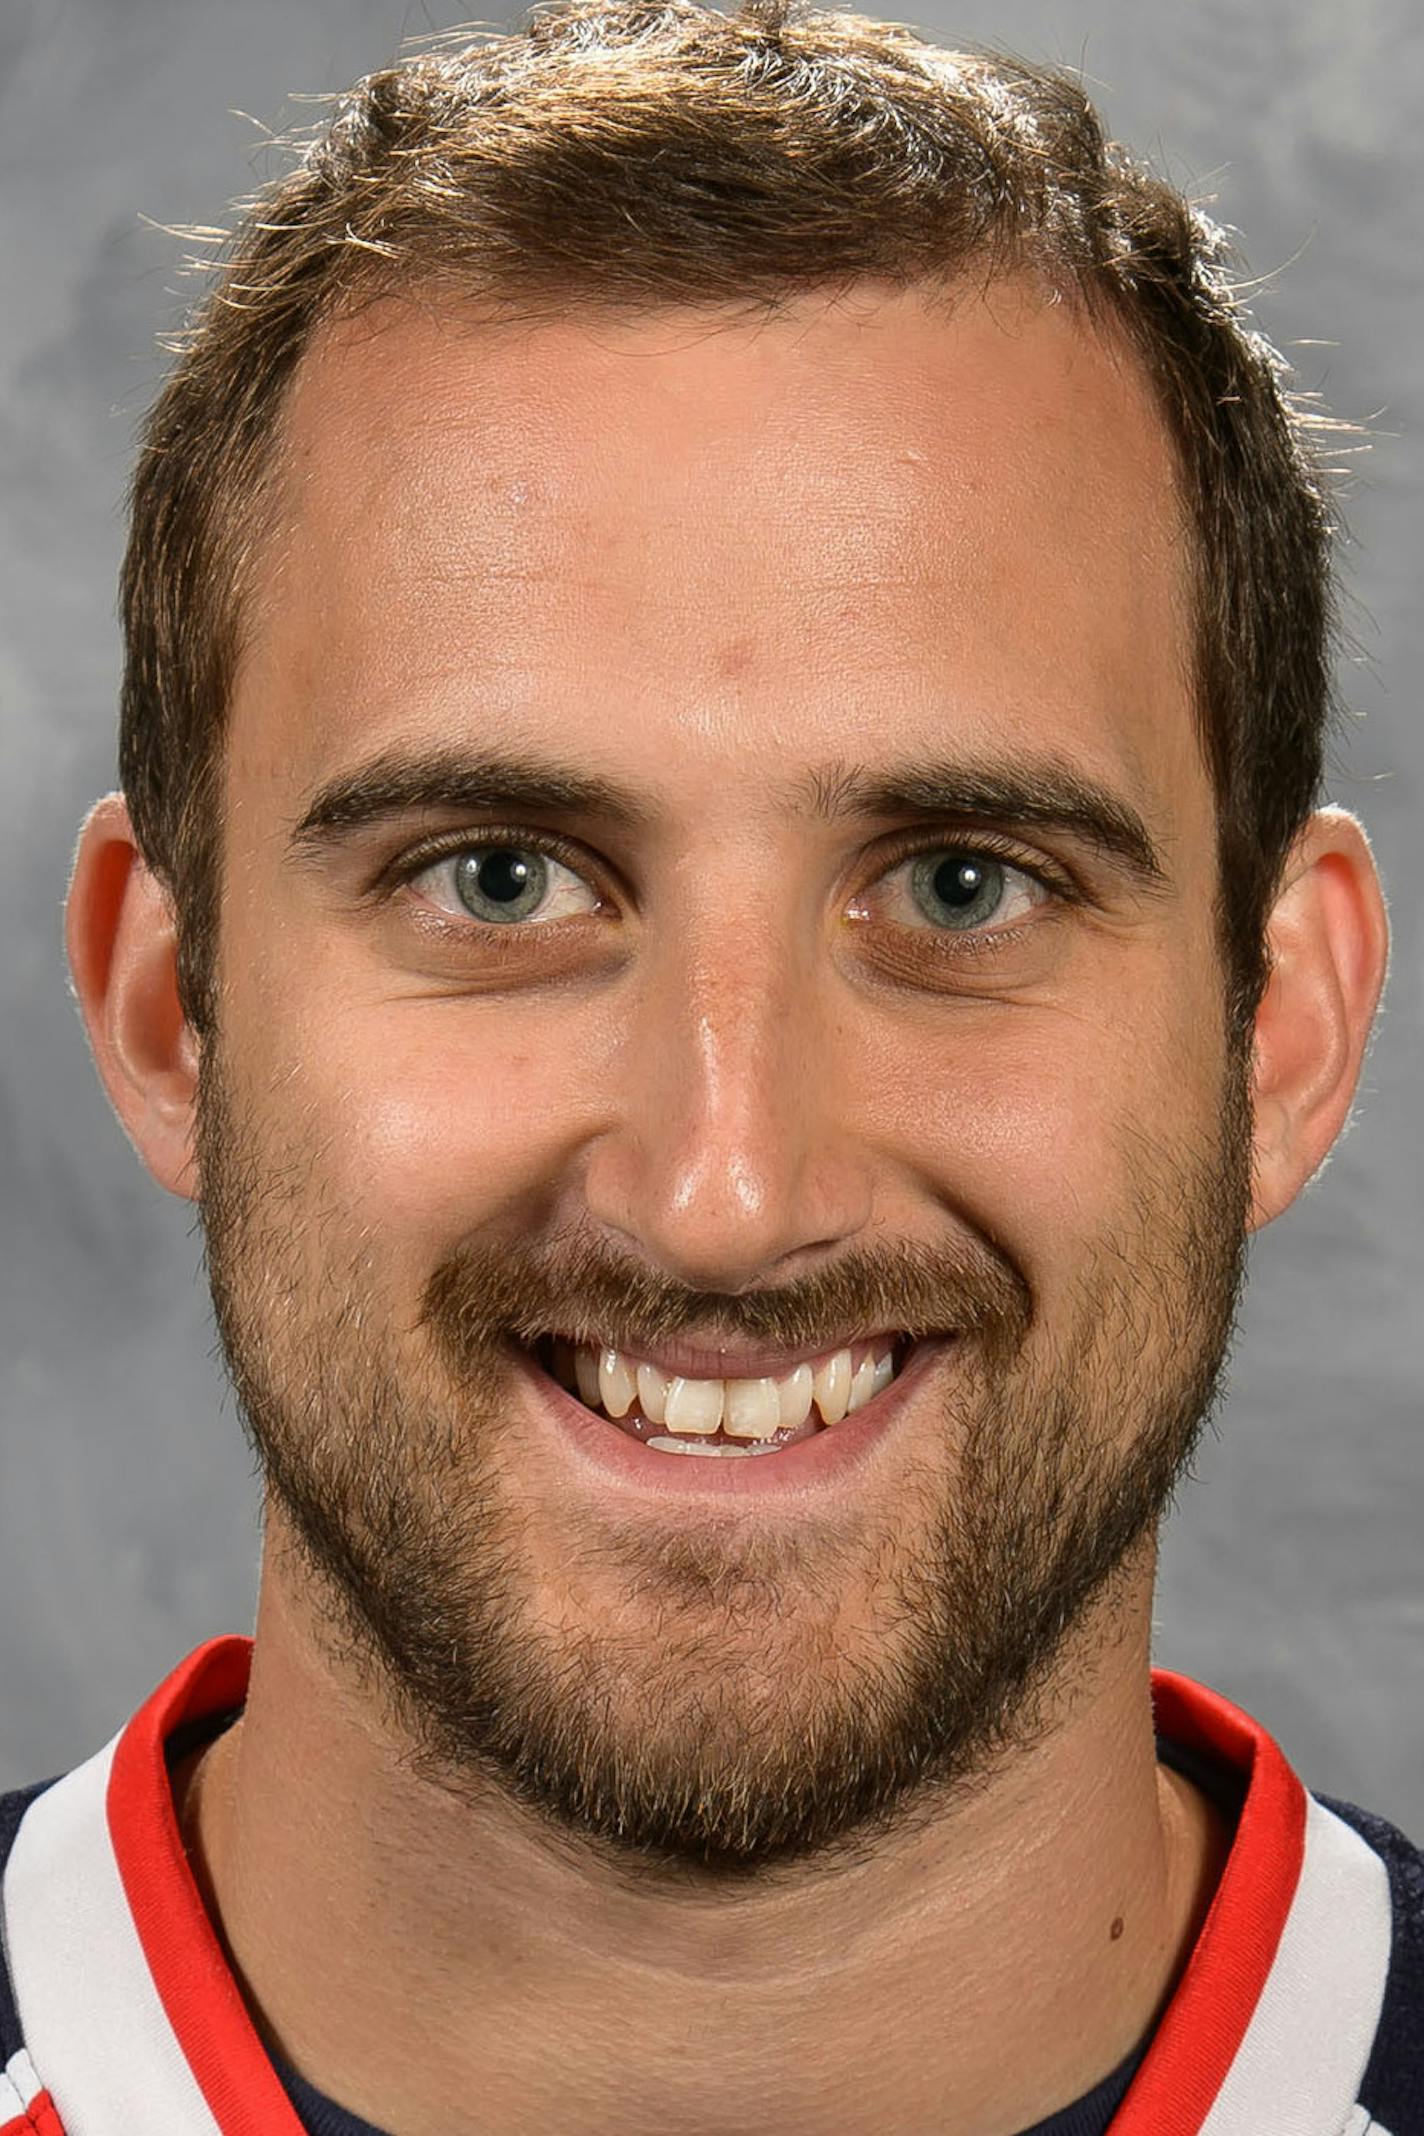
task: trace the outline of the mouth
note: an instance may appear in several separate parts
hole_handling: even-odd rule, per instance
[[[710,1377],[672,1370],[654,1360],[609,1346],[578,1343],[553,1333],[540,1337],[524,1355],[582,1405],[654,1455],[735,1460],[776,1454],[829,1431],[878,1402],[923,1345],[908,1335],[882,1331],[830,1350],[782,1361],[778,1370],[743,1377]]]

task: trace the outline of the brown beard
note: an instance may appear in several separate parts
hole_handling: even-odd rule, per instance
[[[492,1789],[623,1870],[743,1877],[799,1860],[827,1867],[978,1779],[1037,1732],[1039,1701],[1078,1628],[1160,1520],[1217,1397],[1242,1277],[1250,1176],[1250,1116],[1244,1067],[1228,1075],[1214,1147],[1190,1150],[1132,1135],[1131,1189],[1114,1225],[1083,1248],[1068,1308],[1048,1327],[1019,1268],[987,1240],[858,1253],[779,1292],[691,1293],[577,1238],[536,1254],[517,1241],[470,1238],[429,1276],[413,1329],[390,1304],[369,1257],[346,1246],[354,1227],[325,1190],[315,1151],[270,1150],[238,1111],[211,1045],[200,1088],[198,1147],[209,1273],[221,1342],[264,1482],[310,1577],[310,1600],[331,1658],[383,1706],[421,1776],[472,1799]],[[549,1535],[556,1509],[531,1497],[503,1344],[550,1329],[649,1342],[692,1329],[813,1349],[844,1325],[958,1332],[938,1442],[909,1432],[893,1518],[639,1522],[583,1520]],[[534,1559],[556,1562],[568,1601],[542,1618],[534,1606]],[[617,1601],[612,1623],[577,1611],[592,1582]]]

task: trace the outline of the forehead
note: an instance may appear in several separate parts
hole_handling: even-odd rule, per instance
[[[535,326],[491,324],[409,302],[388,302],[322,333],[300,366],[284,424],[277,534],[268,544],[233,710],[232,760],[293,794],[390,745],[558,743],[587,762],[627,755],[650,786],[704,787],[726,798],[729,767],[750,797],[799,764],[873,759],[878,746],[1043,747],[1127,784],[1140,806],[1201,774],[1188,711],[1185,547],[1171,449],[1139,369],[1068,306],[1006,283],[935,307],[919,295],[866,289],[839,303],[806,297],[772,318],[668,311],[633,322],[584,314]]]

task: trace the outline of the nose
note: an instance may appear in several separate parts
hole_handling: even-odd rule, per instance
[[[583,1184],[590,1218],[687,1286],[730,1294],[754,1286],[789,1260],[842,1245],[866,1227],[873,1197],[869,1154],[847,1118],[840,1061],[856,1030],[853,1005],[835,1000],[835,979],[812,942],[779,916],[749,916],[743,907],[692,922],[648,957],[622,1040],[614,1120],[591,1152]]]

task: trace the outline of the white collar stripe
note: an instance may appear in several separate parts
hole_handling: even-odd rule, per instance
[[[66,2136],[304,2136],[299,2119],[257,2035],[197,1890],[178,1826],[166,1756],[166,1740],[187,1722],[232,1710],[244,1697],[252,1641],[234,1635],[207,1641],[176,1668],[103,1751],[34,1798],[20,1822],[0,1892],[13,1988],[24,2042],[58,2112]]]
[[[120,2136],[120,2132],[142,2130],[145,2136],[222,2136],[165,2013],[131,1915],[108,1831],[105,1797],[118,1738],[38,1796],[26,1810],[5,1868],[3,1899],[13,1989],[28,2054],[48,2089],[67,2136]]]
[[[1308,1798],[1305,1849],[1300,1879],[1269,1976],[1230,2070],[1199,2136],[1249,2136],[1268,2127],[1274,2136],[1334,2136],[1348,2125],[1375,2039],[1387,1981],[1392,1939],[1392,1907],[1386,1865],[1357,1832],[1313,1798]]]

